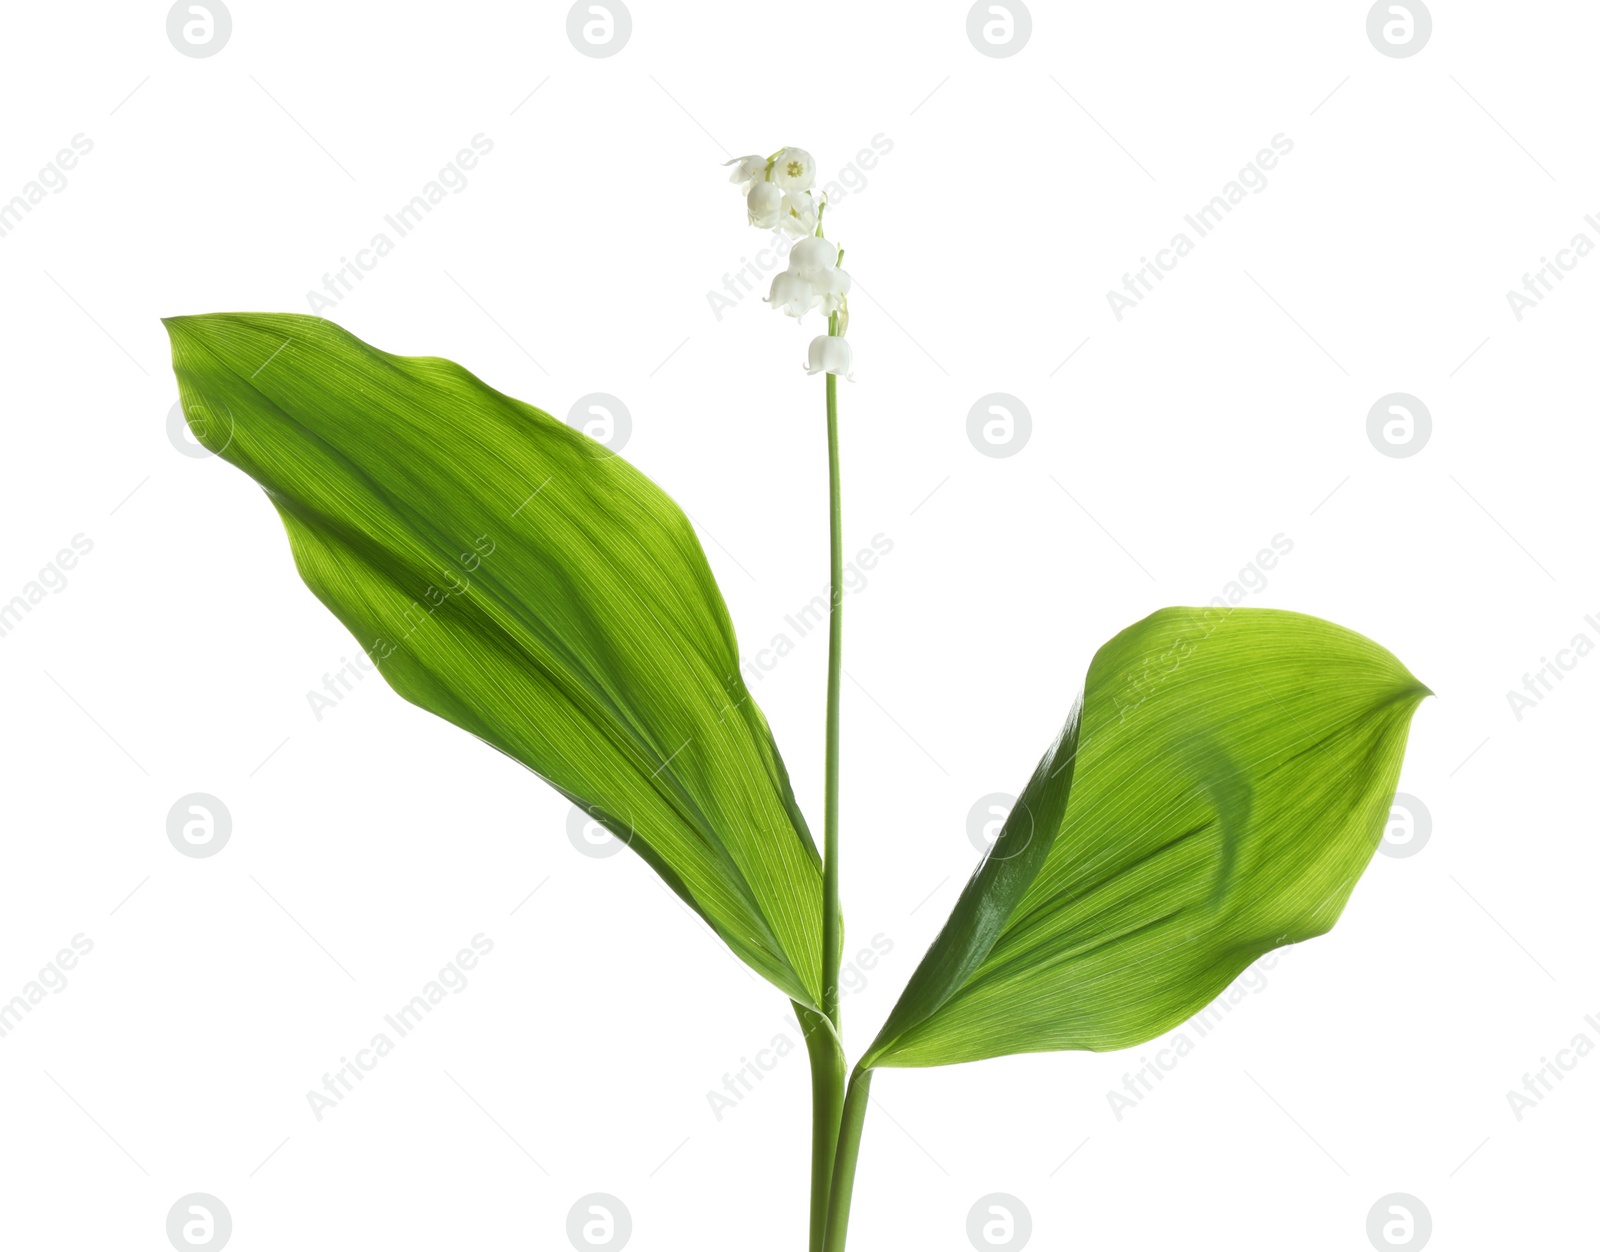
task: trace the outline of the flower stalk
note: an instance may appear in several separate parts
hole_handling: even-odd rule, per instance
[[[838,409],[838,376],[851,376],[851,349],[845,338],[851,277],[842,269],[842,250],[822,236],[822,221],[827,198],[814,195],[815,162],[805,150],[789,147],[766,157],[755,155],[734,159],[730,181],[741,185],[751,226],[782,231],[793,237],[787,268],[774,277],[767,303],[798,319],[818,308],[828,317],[827,334],[815,337],[808,350],[807,373],[825,375],[829,489],[830,578],[829,645],[825,725],[825,779],[821,959],[821,1013],[796,1002],[811,1064],[813,1085],[813,1148],[810,1216],[810,1252],[822,1252],[836,1201],[833,1192],[841,1159],[840,1127],[849,1124],[845,1059],[841,1041],[840,984],[843,929],[839,889],[839,792],[842,643],[843,551]],[[853,1149],[847,1176],[853,1186]],[[866,1082],[860,1084],[863,1117]],[[859,1145],[859,1116],[852,1143]]]
[[[824,1010],[837,1031],[841,1030],[838,983],[843,941],[839,889],[839,821],[840,693],[842,669],[842,613],[843,577],[841,490],[838,433],[837,373],[826,373],[826,396],[830,514],[830,572],[829,647],[826,712],[824,848],[823,917],[822,935],[824,986]],[[829,336],[837,336],[839,316],[836,312],[829,317]]]

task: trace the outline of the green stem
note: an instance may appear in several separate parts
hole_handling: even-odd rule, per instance
[[[830,526],[831,578],[826,724],[822,951],[823,963],[823,1008],[838,1033],[840,1026],[838,977],[842,950],[842,921],[839,898],[839,753],[843,572],[840,470],[837,411],[837,375],[825,374],[830,488]],[[829,315],[829,335],[837,334],[838,314]]]
[[[839,899],[839,861],[838,798],[843,569],[840,472],[837,412],[837,376],[825,375],[830,495],[830,589],[829,654],[826,717],[822,956],[822,1008],[826,1021],[799,1007],[811,1060],[813,1089],[813,1146],[811,1200],[810,1252],[822,1252],[845,1090],[845,1060],[840,1042],[839,977],[842,947],[842,921]],[[829,334],[837,334],[837,314],[829,317]]]
[[[869,1098],[869,1088],[873,1070],[858,1069],[851,1076],[845,1100],[830,1191],[830,1197],[823,1241],[821,1247],[822,1252],[845,1252],[849,1218],[860,1145]]]
[[[803,1029],[811,1065],[813,1097],[813,1140],[810,1209],[810,1252],[822,1252],[830,1192],[846,1086],[846,1061],[839,1040],[826,1018],[795,1002],[795,1009]]]

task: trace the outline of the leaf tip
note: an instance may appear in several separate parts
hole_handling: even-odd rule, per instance
[[[175,351],[182,345],[194,345],[199,339],[200,324],[203,320],[202,316],[192,315],[176,315],[160,318],[161,322],[168,335],[170,343]]]

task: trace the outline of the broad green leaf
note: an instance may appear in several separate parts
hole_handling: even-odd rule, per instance
[[[1412,713],[1428,692],[1389,652],[1354,632],[1308,616],[1272,610],[1171,608],[1155,613],[1103,645],[1090,666],[1080,707],[1029,783],[862,1064],[867,1067],[949,1064],[1020,1052],[1131,1047],[1155,1037],[1197,1012],[1265,951],[1328,932],[1378,845],[1395,790]]]
[[[821,1000],[821,865],[768,727],[741,678],[734,629],[692,526],[670,498],[626,461],[545,413],[497,392],[451,361],[386,355],[319,317],[267,314],[221,314],[167,319],[182,402],[195,437],[263,485],[282,518],[299,572],[312,591],[348,627],[399,695],[471,732],[539,774],[641,854],[749,965],[802,1005]]]

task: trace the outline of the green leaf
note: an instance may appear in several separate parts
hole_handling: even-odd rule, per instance
[[[692,526],[670,498],[626,461],[547,414],[497,392],[451,361],[386,355],[321,318],[277,314],[222,314],[166,320],[185,414],[198,440],[261,483],[282,517],[301,578],[352,633],[399,695],[478,736],[539,774],[636,850],[744,961],[798,1002],[814,1007],[821,1001],[821,863],[766,722],[744,685],[732,623]]]
[[[1115,636],[1093,658],[1079,709],[1036,771],[861,1066],[935,1066],[1021,1052],[1132,1047],[1162,1034],[1205,1006],[1261,953],[1329,931],[1378,845],[1395,790],[1412,713],[1428,692],[1389,652],[1354,632],[1308,616],[1274,610],[1173,608],[1160,611]]]

